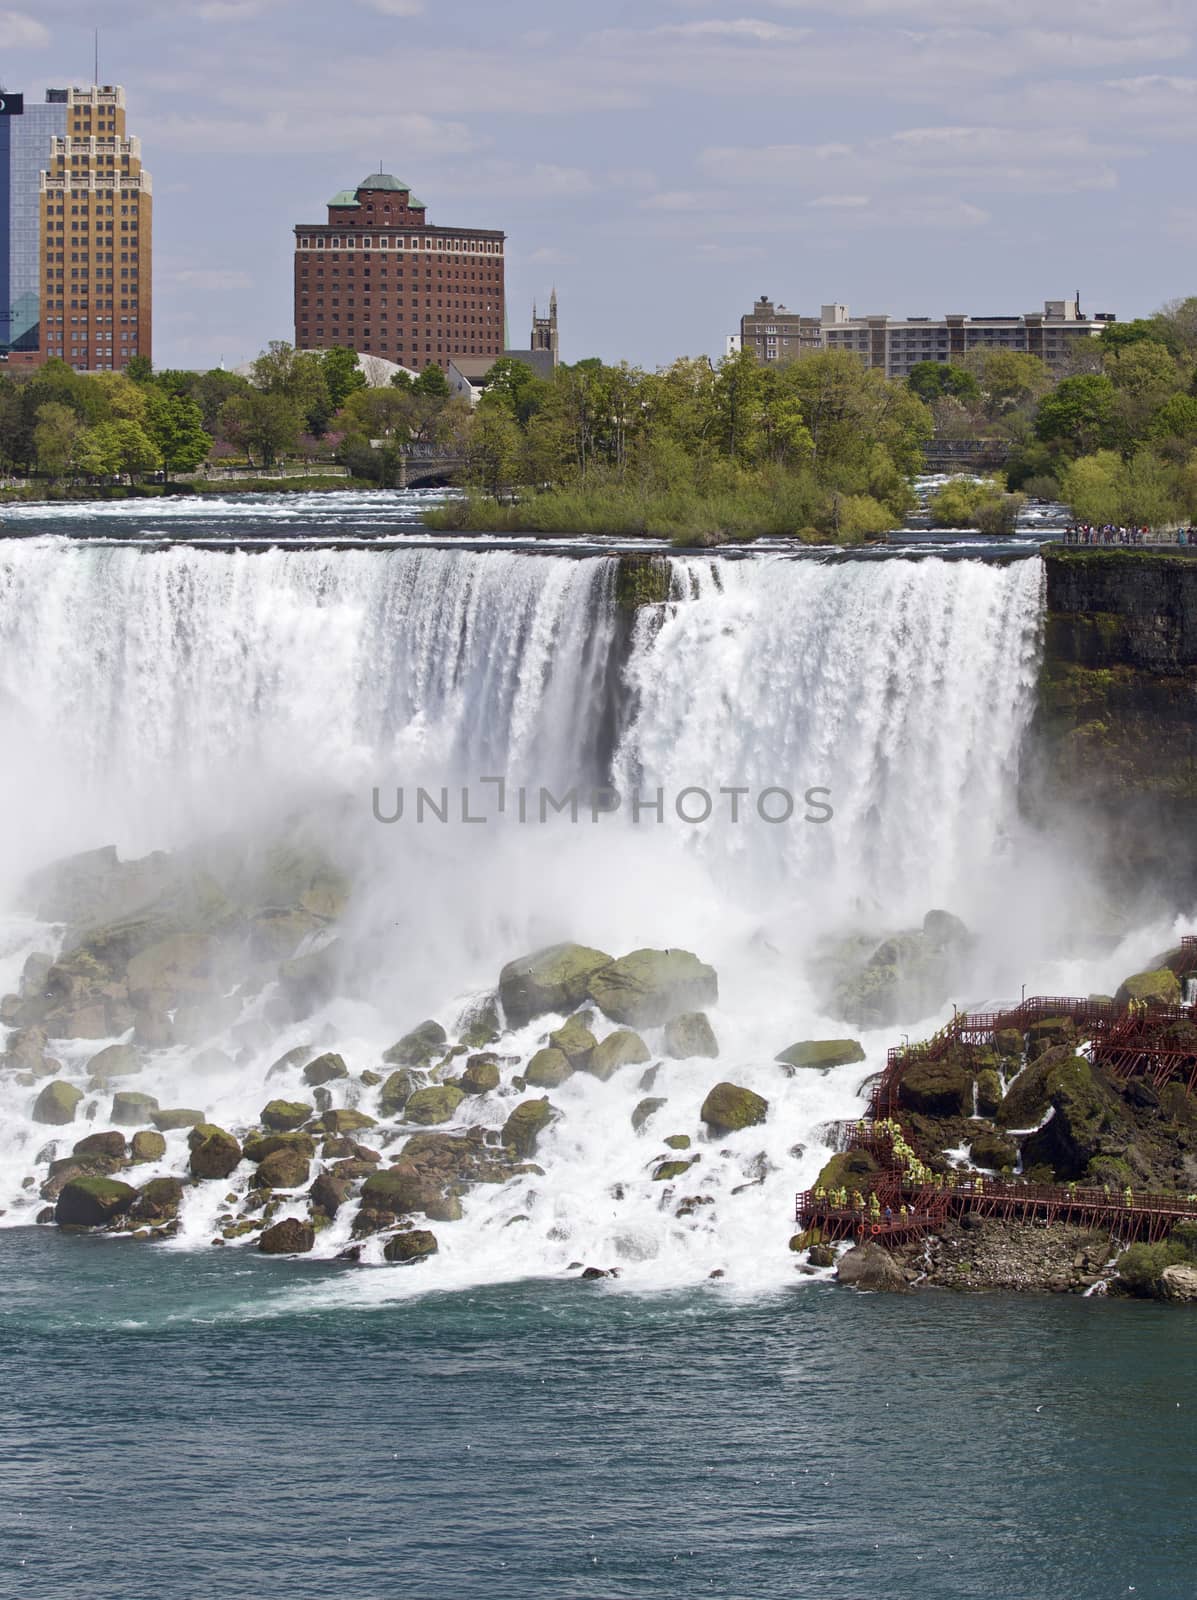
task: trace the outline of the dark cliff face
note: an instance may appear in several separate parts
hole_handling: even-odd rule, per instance
[[[1137,889],[1160,888],[1177,904],[1197,890],[1197,556],[1114,550],[1071,550],[1046,553],[1047,605],[1044,657],[1025,796],[1030,810],[1053,829],[1092,825],[1113,881]]]

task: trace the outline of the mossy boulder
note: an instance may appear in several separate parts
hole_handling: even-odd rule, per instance
[[[434,1201],[439,1191],[435,1181],[407,1161],[373,1172],[367,1177],[363,1185],[361,1199],[362,1209],[397,1215],[423,1210]]]
[[[273,1131],[280,1132],[292,1131],[301,1127],[313,1114],[313,1106],[303,1102],[291,1102],[279,1099],[274,1099],[261,1109],[260,1120],[263,1126]]]
[[[692,953],[681,949],[657,950],[646,948],[636,950],[590,975],[588,994],[611,1020],[633,1027],[661,1026],[683,1012],[699,1010],[718,1002],[718,987],[716,971]]]
[[[972,1138],[970,1146],[970,1158],[974,1166],[998,1171],[1015,1166],[1019,1154],[1015,1143],[994,1130],[982,1130]]]
[[[838,1282],[853,1286],[863,1292],[905,1292],[908,1287],[904,1274],[889,1252],[874,1242],[854,1246],[839,1260],[836,1276]]]
[[[976,1081],[976,1107],[979,1114],[986,1117],[993,1117],[999,1109],[1003,1096],[1002,1082],[998,1072],[992,1068],[986,1068],[978,1073]]]
[[[1024,1036],[1019,1029],[1012,1027],[998,1030],[994,1034],[994,1048],[1000,1057],[1008,1060],[1020,1058],[1024,1050]]]
[[[146,1128],[134,1133],[130,1142],[130,1157],[136,1163],[145,1163],[159,1161],[166,1155],[166,1141],[161,1133]]]
[[[601,951],[575,943],[562,943],[525,955],[505,965],[500,973],[499,993],[504,1013],[510,1026],[518,1029],[543,1014],[572,1012],[586,998],[590,981],[595,974],[612,965],[612,957]]]
[[[32,1112],[32,1121],[46,1125],[67,1125],[74,1120],[78,1106],[83,1098],[82,1092],[74,1085],[61,1080],[54,1080],[43,1087],[34,1104]]]
[[[403,1116],[405,1121],[427,1126],[447,1122],[451,1120],[465,1096],[461,1090],[453,1085],[445,1084],[429,1086],[415,1091],[408,1099],[404,1108]]]
[[[259,1165],[253,1180],[255,1187],[287,1190],[296,1189],[307,1183],[310,1175],[309,1162],[300,1152],[292,1148],[282,1148],[276,1150],[264,1158]]]
[[[882,1170],[875,1158],[867,1150],[850,1150],[833,1155],[818,1175],[815,1186],[829,1190],[843,1187],[850,1190],[857,1189],[864,1191],[869,1180]]]
[[[151,1114],[150,1120],[160,1132],[168,1132],[197,1127],[205,1121],[203,1112],[189,1108],[161,1108]]]
[[[811,1068],[824,1070],[843,1065],[859,1063],[866,1059],[864,1049],[858,1041],[850,1039],[810,1040],[796,1042],[775,1057],[776,1062],[798,1068]]]
[[[631,1114],[631,1123],[634,1131],[638,1133],[642,1131],[646,1124],[656,1112],[666,1105],[667,1101],[660,1097],[647,1097],[639,1102]]]
[[[1029,1059],[1034,1060],[1049,1050],[1064,1045],[1073,1045],[1077,1037],[1076,1026],[1070,1016],[1043,1019],[1034,1023],[1028,1028],[1026,1038],[1026,1052]]]
[[[534,1153],[540,1136],[554,1119],[555,1111],[547,1097],[523,1100],[515,1107],[507,1119],[502,1130],[502,1142],[512,1147],[520,1157],[526,1159]]]
[[[312,1206],[330,1220],[348,1200],[351,1190],[351,1184],[347,1180],[339,1178],[326,1171],[319,1174],[309,1190],[309,1198]]]
[[[574,1016],[569,1018],[561,1028],[552,1032],[549,1037],[549,1046],[564,1056],[573,1070],[588,1070],[597,1042],[593,1033],[582,1016]]]
[[[93,1176],[73,1178],[66,1183],[58,1197],[55,1209],[55,1220],[59,1225],[92,1227],[104,1225],[130,1209],[137,1197],[137,1190],[129,1185],[109,1177]]]
[[[665,1025],[664,1054],[671,1059],[716,1059],[719,1054],[718,1041],[706,1013],[702,1011],[682,1012]]]
[[[629,1029],[618,1029],[598,1043],[585,1071],[605,1082],[619,1069],[628,1064],[643,1064],[651,1059],[651,1054],[639,1034]]]
[[[1158,969],[1139,973],[1127,978],[1120,986],[1115,997],[1118,1004],[1125,1007],[1131,1000],[1164,1005],[1177,1005],[1182,998],[1180,982],[1175,972],[1166,966]]]
[[[258,1250],[264,1254],[285,1255],[308,1253],[313,1249],[315,1241],[315,1230],[311,1224],[296,1218],[287,1218],[265,1229],[258,1241]]]
[[[700,1118],[715,1135],[719,1136],[764,1123],[768,1114],[768,1101],[747,1088],[724,1081],[715,1085],[706,1096],[700,1110]]]
[[[73,1146],[73,1155],[82,1157],[98,1155],[112,1157],[119,1161],[125,1158],[127,1150],[126,1136],[115,1130],[90,1134],[79,1140]]]
[[[458,1023],[460,1041],[471,1050],[479,1051],[496,1042],[501,1037],[501,1020],[497,995],[492,994],[468,1007]]]
[[[87,1072],[94,1085],[105,1085],[114,1078],[134,1075],[142,1070],[143,1062],[139,1051],[131,1045],[119,1044],[110,1046],[91,1057],[87,1064]]]
[[[1027,1065],[1010,1083],[994,1117],[1001,1126],[1008,1129],[1028,1129],[1036,1127],[1047,1113],[1050,1106],[1048,1080],[1054,1067],[1073,1058],[1074,1052],[1071,1046],[1048,1051]]]
[[[150,1180],[137,1190],[137,1197],[127,1214],[132,1221],[156,1224],[172,1219],[177,1214],[183,1198],[183,1185],[179,1179],[172,1177],[159,1177]]]
[[[192,1129],[188,1141],[190,1150],[189,1169],[193,1177],[200,1179],[223,1179],[232,1174],[242,1158],[241,1146],[233,1135],[216,1125],[204,1123]]]
[[[914,1062],[903,1074],[899,1087],[899,1103],[913,1111],[935,1117],[967,1115],[972,1113],[973,1075],[957,1062],[946,1060]]]
[[[690,1136],[683,1134],[676,1134],[666,1137],[663,1142],[666,1146],[675,1150],[686,1150],[690,1148],[692,1142]]]
[[[113,1098],[109,1120],[118,1125],[135,1126],[149,1122],[153,1113],[159,1109],[158,1102],[154,1096],[138,1091],[118,1091]]]
[[[459,1086],[466,1095],[481,1095],[492,1092],[500,1086],[501,1076],[497,1058],[480,1053],[468,1058],[466,1066],[459,1080]]]
[[[248,1133],[242,1142],[242,1152],[244,1159],[259,1165],[278,1150],[294,1150],[304,1158],[311,1159],[315,1152],[315,1141],[310,1133],[297,1131],[285,1132]]]
[[[399,1067],[425,1068],[442,1055],[448,1042],[447,1034],[442,1026],[430,1018],[405,1035],[383,1054],[383,1061],[389,1065]]]
[[[349,1074],[346,1064],[340,1055],[332,1052],[328,1052],[307,1063],[303,1071],[303,1080],[310,1087],[319,1087],[331,1082],[348,1078]]]
[[[1103,1136],[1113,1121],[1111,1103],[1094,1077],[1090,1063],[1083,1056],[1073,1056],[1052,1066],[1046,1081],[1046,1089],[1054,1114],[1046,1124],[1023,1142],[1024,1166],[1050,1165],[1060,1180],[1081,1179],[1093,1158],[1116,1153],[1103,1148]]]
[[[660,1162],[654,1170],[652,1176],[654,1182],[671,1181],[681,1176],[691,1168],[700,1158],[695,1155],[688,1159],[682,1160],[667,1160]]]
[[[423,1075],[407,1068],[390,1073],[382,1087],[379,1098],[379,1107],[381,1115],[387,1119],[400,1116],[412,1094],[418,1090],[424,1082]]]
[[[354,1108],[331,1108],[324,1112],[320,1122],[326,1132],[334,1134],[348,1134],[368,1130],[378,1125],[376,1119]]]
[[[431,1231],[422,1229],[411,1229],[394,1235],[384,1246],[384,1258],[389,1262],[400,1264],[411,1264],[424,1260],[437,1253],[439,1247],[436,1237]]]
[[[556,1048],[543,1048],[535,1053],[524,1070],[523,1075],[526,1085],[531,1088],[551,1089],[559,1086],[573,1075],[574,1068],[564,1053]]]

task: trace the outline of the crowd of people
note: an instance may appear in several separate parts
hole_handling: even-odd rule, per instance
[[[1141,545],[1152,542],[1152,530],[1147,525],[1137,526],[1074,524],[1064,529],[1064,543],[1068,545]],[[1180,537],[1183,543],[1183,533]]]

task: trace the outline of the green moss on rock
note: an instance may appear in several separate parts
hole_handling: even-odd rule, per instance
[[[792,1045],[774,1058],[779,1063],[799,1068],[825,1069],[862,1062],[866,1059],[864,1050],[859,1041],[849,1039],[800,1041]]]
[[[385,1052],[382,1059],[389,1065],[400,1067],[426,1068],[443,1053],[448,1041],[445,1029],[433,1019],[428,1019],[405,1035]]]
[[[621,1068],[630,1064],[643,1064],[651,1059],[651,1054],[640,1035],[629,1029],[618,1029],[597,1044],[586,1070],[592,1075],[605,1082]]]
[[[313,1108],[310,1104],[302,1102],[292,1102],[276,1099],[267,1103],[260,1113],[260,1120],[265,1128],[278,1132],[292,1131],[300,1128],[313,1114]]]
[[[79,1104],[83,1098],[82,1092],[74,1085],[61,1080],[55,1080],[45,1085],[37,1097],[32,1112],[32,1121],[45,1125],[67,1125],[73,1121]]]
[[[725,1081],[715,1085],[705,1098],[699,1113],[701,1120],[718,1136],[766,1122],[768,1112],[768,1101],[749,1089]]]
[[[586,998],[591,976],[612,964],[612,958],[604,952],[575,943],[562,943],[523,956],[505,965],[500,975],[499,991],[504,1012],[510,1025],[518,1029],[537,1017],[554,1012],[564,1014],[571,1012]]]
[[[526,1159],[534,1153],[541,1134],[554,1119],[555,1111],[547,1097],[523,1100],[514,1108],[503,1127],[502,1134],[503,1143],[512,1147],[521,1158]]]
[[[633,1027],[661,1026],[685,1011],[697,1010],[718,1003],[718,985],[715,970],[689,951],[677,949],[659,950],[645,948],[634,951],[592,974],[587,992],[611,1020]]]
[[[716,1036],[706,1013],[702,1011],[683,1012],[668,1022],[665,1029],[664,1054],[671,1059],[716,1059],[720,1053]]]
[[[464,1098],[463,1092],[455,1086],[444,1084],[429,1086],[415,1091],[408,1099],[404,1108],[403,1115],[405,1121],[427,1126],[450,1121]]]
[[[556,1088],[573,1075],[573,1067],[563,1052],[556,1048],[545,1048],[536,1052],[522,1073],[527,1087],[547,1089]]]
[[[1176,973],[1166,966],[1156,970],[1143,972],[1127,978],[1119,988],[1116,995],[1117,1003],[1124,1006],[1131,1000],[1168,1005],[1178,1004],[1181,999],[1181,988]]]
[[[201,1179],[222,1179],[230,1176],[239,1163],[242,1155],[240,1144],[233,1135],[216,1125],[200,1124],[189,1135],[190,1158],[189,1168],[193,1177]]]
[[[55,1209],[55,1220],[59,1225],[92,1227],[104,1225],[130,1208],[137,1197],[137,1190],[127,1184],[108,1177],[74,1177],[64,1187],[59,1195]]]

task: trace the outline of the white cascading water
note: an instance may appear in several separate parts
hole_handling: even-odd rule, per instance
[[[857,1112],[861,1080],[880,1065],[891,1031],[864,1034],[867,1065],[787,1076],[772,1058],[793,1040],[856,1032],[820,1012],[802,957],[826,933],[914,925],[934,905],[996,930],[1023,860],[1016,801],[1020,745],[1033,707],[1041,612],[1040,563],[685,559],[674,563],[674,600],[640,613],[628,642],[614,604],[614,560],[438,550],[209,552],[179,546],[157,551],[33,539],[0,543],[0,904],[13,909],[0,930],[0,993],[14,990],[25,956],[56,937],[17,907],[21,877],[50,858],[115,841],[125,859],[231,828],[268,835],[284,819],[306,814],[357,868],[345,935],[356,967],[346,991],[313,1019],[278,1031],[233,1069],[183,1046],[152,1053],[136,1087],[233,1129],[253,1124],[266,1098],[304,1095],[298,1071],[264,1082],[268,1065],[296,1044],[337,1048],[355,1076],[424,1016],[451,1024],[511,957],[562,938],[620,953],[642,946],[685,946],[717,967],[719,1061],[664,1061],[650,1092],[666,1102],[638,1136],[629,1117],[647,1091],[635,1066],[602,1083],[579,1073],[551,1095],[563,1115],[536,1153],[544,1172],[469,1193],[462,1221],[435,1225],[441,1252],[417,1271],[341,1274],[296,1292],[372,1299],[593,1264],[620,1267],[625,1284],[691,1283],[717,1270],[745,1288],[789,1282],[792,1197],[826,1158],[818,1127]],[[555,791],[598,779],[605,756],[626,803],[615,815],[522,823],[509,809],[485,825],[412,821],[413,787],[476,786],[484,775]],[[7,1224],[30,1222],[42,1202],[23,1182],[80,1135],[29,1121],[35,1091],[0,1079],[0,1200]],[[799,800],[791,822],[679,822],[670,805],[681,788],[790,788]],[[703,1139],[697,1111],[709,1087],[722,1077],[756,1090],[771,1102],[768,1123],[717,1142]],[[204,1183],[189,1195],[177,1248],[207,1243],[229,1184]],[[688,1134],[701,1161],[674,1187],[650,1178],[668,1135]],[[457,1120],[500,1127],[517,1096],[512,1090],[465,1101]],[[407,790],[408,816],[384,827],[370,813],[372,787]],[[54,1042],[66,1074],[85,1084],[84,1064],[106,1041]],[[171,1133],[166,1160],[127,1175],[132,1183],[186,1168],[185,1134]],[[665,820],[631,820],[625,795],[665,790]],[[546,1017],[498,1047],[526,1060],[557,1020]],[[831,822],[802,822],[804,789],[830,790]],[[315,1252],[330,1257],[346,1246],[352,1211],[344,1209]],[[613,720],[613,661],[624,640],[622,716]],[[109,1101],[93,1092],[79,1111],[104,1127]],[[373,1113],[378,1091],[353,1083],[355,1104]],[[242,1022],[264,1014],[270,993],[247,1003]],[[1043,893],[1042,859],[1024,854]]]

